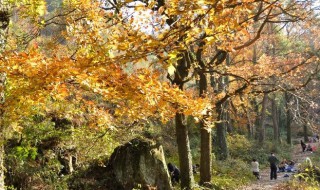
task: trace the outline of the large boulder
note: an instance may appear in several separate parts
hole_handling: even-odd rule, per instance
[[[170,178],[167,168],[164,155],[162,146],[148,140],[134,139],[129,142],[123,145],[116,148],[110,158],[107,165],[107,169],[111,180],[109,182],[108,189],[113,190],[121,190],[119,189],[127,190],[135,188],[144,189],[149,189],[168,190],[172,189]]]

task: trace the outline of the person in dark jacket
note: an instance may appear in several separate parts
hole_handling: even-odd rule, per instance
[[[271,180],[274,179],[276,180],[277,178],[277,165],[279,162],[279,161],[276,157],[274,153],[270,153],[272,154],[269,156],[268,160],[270,164],[271,173],[270,178]]]
[[[171,179],[172,184],[175,185],[177,183],[179,183],[180,179],[180,171],[176,166],[171,163],[168,163],[168,168]]]
[[[305,143],[301,140],[300,145],[301,143],[302,151],[305,152],[306,148],[307,147]]]

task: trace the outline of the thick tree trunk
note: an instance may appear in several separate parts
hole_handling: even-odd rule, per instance
[[[273,138],[275,143],[278,143],[279,141],[279,125],[278,118],[279,120],[278,114],[276,102],[275,97],[273,97],[272,100],[272,112],[273,128]]]
[[[3,105],[5,102],[5,92],[6,74],[4,73],[0,73],[0,124],[0,190],[4,190],[5,189],[4,182],[4,170],[5,172],[4,163],[4,155],[5,157],[4,150],[4,137],[3,130],[4,128],[2,120],[3,120],[4,110]],[[10,19],[9,18],[9,11],[5,1],[4,0],[0,0],[0,54],[4,51],[6,43],[7,35],[7,30],[9,23]]]
[[[204,184],[205,182],[209,182],[211,181],[212,165],[212,158],[211,154],[212,150],[212,137],[211,128],[207,127],[206,126],[202,121],[201,123],[201,130],[200,128],[201,136],[201,147],[200,166],[200,184]]]
[[[291,115],[289,107],[289,104],[288,104],[290,100],[288,93],[286,91],[285,96],[285,100],[286,116],[286,131],[287,139],[286,137],[287,144],[291,145],[292,143],[291,127]]]
[[[265,93],[263,97],[262,106],[261,115],[259,121],[259,137],[258,139],[260,144],[264,143],[265,137],[265,126],[266,110],[268,95],[266,94]]]
[[[180,182],[181,189],[191,190],[194,185],[194,180],[192,166],[192,158],[188,133],[188,130],[185,117],[183,113],[177,112],[175,118],[176,130],[176,134],[178,150],[180,167],[181,184]],[[174,79],[169,78],[173,84],[178,86],[183,91],[184,80],[188,77],[189,70],[191,63],[190,56],[187,51],[180,54],[183,58],[178,61],[177,64],[176,70],[174,74]]]
[[[226,125],[224,125],[224,121],[222,119],[223,112],[222,105],[216,105],[216,108],[218,116],[218,121],[220,121],[216,124],[217,132],[217,147],[218,153],[217,158],[220,160],[225,160],[228,158],[229,154],[228,149],[226,136],[227,134]]]
[[[175,117],[176,125],[176,134],[178,149],[180,167],[181,181],[181,189],[191,190],[194,185],[194,180],[192,170],[192,160],[190,146],[188,134],[188,129],[186,124],[185,123],[185,117],[182,113],[177,113]]]
[[[211,156],[212,148],[212,137],[211,128],[207,125],[206,118],[209,116],[205,115],[204,115],[202,120],[200,123],[201,144],[200,167],[200,184],[205,184],[203,183],[209,182],[209,184],[211,180],[212,166],[212,160]],[[206,77],[204,73],[199,73],[200,77],[199,85],[200,93],[200,97],[204,97],[206,92],[207,92],[207,81]]]

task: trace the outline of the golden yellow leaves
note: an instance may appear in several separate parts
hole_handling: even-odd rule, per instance
[[[24,128],[20,126],[18,122],[12,122],[10,126],[11,129],[16,132],[21,133],[23,129]]]
[[[55,48],[57,52],[61,52],[62,56],[52,56],[36,50],[16,55],[7,54],[8,60],[2,63],[8,67],[7,71],[12,79],[18,79],[16,85],[23,83],[32,89],[45,94],[49,93],[59,100],[63,100],[71,93],[70,86],[66,85],[66,81],[74,80],[75,86],[75,91],[88,91],[101,96],[104,101],[116,105],[114,116],[123,121],[132,121],[156,117],[165,122],[171,118],[177,112],[183,112],[188,115],[200,116],[202,111],[207,109],[209,103],[207,99],[197,99],[189,92],[181,92],[178,88],[172,87],[160,80],[159,74],[153,73],[153,69],[144,69],[131,73],[125,71],[126,64],[139,62],[145,59],[144,63],[148,63],[148,56],[153,55],[159,59],[154,62],[167,70],[170,75],[174,75],[176,62],[180,59],[179,55],[181,51],[196,45],[201,33],[206,32],[206,45],[202,48],[206,51],[216,45],[221,49],[232,51],[234,46],[250,38],[249,32],[252,28],[248,27],[251,23],[247,20],[252,16],[253,0],[245,0],[238,4],[235,0],[217,1],[202,0],[198,1],[183,1],[173,0],[167,1],[166,5],[153,12],[151,8],[155,7],[155,1],[150,1],[148,7],[144,5],[135,6],[135,13],[150,13],[147,18],[154,19],[152,24],[162,26],[152,30],[159,35],[151,35],[147,33],[149,26],[144,16],[131,17],[121,10],[119,12],[105,11],[100,7],[99,1],[83,0],[65,0],[64,4],[65,22],[67,26],[67,42],[75,52],[73,60],[64,53],[68,48]],[[258,73],[268,76],[272,73],[251,64],[236,65],[229,68],[222,68],[226,71],[247,79]],[[97,118],[108,110],[95,108],[95,101],[86,101],[87,105]],[[160,16],[164,11],[171,18],[177,19],[169,27],[166,23],[166,16]],[[233,92],[242,84],[232,83],[229,87],[229,91]],[[97,125],[102,126],[103,122],[111,122],[107,117],[100,120]],[[258,61],[268,66],[269,60],[263,57]],[[222,93],[215,95],[217,99],[222,98],[227,94]],[[43,7],[43,5],[34,3],[40,1],[33,0],[34,6]],[[37,15],[41,15],[41,9],[36,8]],[[167,26],[167,30],[162,31],[163,26]],[[178,40],[187,37],[182,43]],[[211,6],[217,2],[217,6]],[[133,2],[129,0],[124,3]]]
[[[15,3],[16,7],[17,5],[25,9],[24,13],[22,15],[25,17],[32,17],[36,20],[40,19],[39,17],[43,16],[45,15],[47,10],[46,7],[46,1],[44,0],[20,0]]]
[[[170,64],[167,69],[170,76],[173,76],[175,71],[175,67],[171,64]]]

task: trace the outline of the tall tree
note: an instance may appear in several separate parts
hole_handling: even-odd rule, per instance
[[[194,185],[194,179],[192,169],[192,158],[188,133],[188,128],[186,118],[183,113],[178,112],[175,116],[176,132],[176,136],[178,148],[178,151],[181,175],[181,188],[184,189],[191,190]],[[180,90],[184,90],[185,81],[188,77],[189,70],[191,66],[191,61],[189,53],[186,51],[182,54],[183,58],[178,61],[176,69],[174,73],[174,77],[172,81],[173,84],[178,86]]]
[[[202,119],[200,122],[201,145],[200,150],[200,183],[201,185],[207,182],[207,183],[211,181],[212,170],[212,166],[211,162],[212,158],[211,153],[212,155],[212,139],[211,126],[209,125],[208,116],[209,118],[209,113],[205,112]],[[205,70],[206,66],[203,60],[202,59],[202,53],[205,42],[201,41],[199,45],[198,49],[196,53],[196,59],[199,63],[200,71],[198,72],[199,76],[199,96],[204,98],[207,96],[208,90],[208,84],[207,77],[205,72],[202,72]],[[206,37],[203,33],[202,38]]]
[[[6,73],[2,72],[0,74],[0,190],[4,190],[5,189],[4,178],[4,173],[5,169],[4,164],[4,155],[5,157],[4,148],[4,139],[5,141],[4,133],[4,129],[5,127],[3,122],[3,118],[5,109],[4,110],[5,96],[6,77]],[[3,53],[6,45],[7,38],[7,34],[8,26],[10,21],[9,12],[9,8],[7,2],[4,0],[0,0],[0,56]]]
[[[259,143],[264,143],[266,137],[265,136],[265,126],[266,114],[268,98],[268,94],[264,93],[266,94],[263,94],[262,106],[260,115],[259,120],[259,131],[258,129],[259,133],[259,138],[258,136]]]
[[[292,135],[291,128],[292,118],[290,108],[289,109],[290,96],[288,92],[285,92],[284,96],[285,102],[286,121],[285,125],[286,127],[286,140],[287,144],[291,145],[292,143]]]
[[[223,116],[225,112],[224,107],[225,104],[216,104],[216,108],[218,119],[218,121],[216,125],[217,135],[217,146],[218,152],[217,150],[218,156],[217,154],[218,159],[222,160],[226,160],[228,157],[229,156],[227,142],[227,130]]]
[[[272,113],[273,129],[273,138],[275,143],[279,143],[280,139],[279,138],[279,118],[276,99],[275,100],[275,95],[274,95],[271,100]]]

